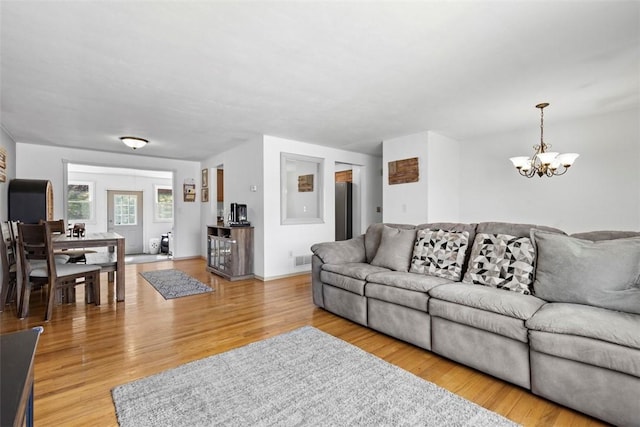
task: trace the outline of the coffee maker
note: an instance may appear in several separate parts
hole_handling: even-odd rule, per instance
[[[247,204],[231,203],[230,214],[229,226],[248,226],[251,224],[247,220]]]

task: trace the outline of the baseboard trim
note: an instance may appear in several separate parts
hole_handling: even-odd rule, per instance
[[[298,276],[309,275],[312,273],[309,271],[305,271],[303,272],[299,272],[282,275],[265,277],[254,275],[256,279],[265,282],[281,279],[286,278]]]

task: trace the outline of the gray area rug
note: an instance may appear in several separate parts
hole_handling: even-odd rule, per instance
[[[139,273],[146,280],[166,299],[171,299],[198,294],[214,291],[210,287],[181,271],[174,269],[168,269],[164,270],[158,270]]]
[[[341,340],[311,327],[305,327],[291,332],[187,364],[113,389],[112,394],[119,423],[121,427],[160,426],[298,426],[302,425],[335,426],[353,425],[380,426],[414,425],[429,426],[512,426],[517,425],[503,417],[464,399]]]

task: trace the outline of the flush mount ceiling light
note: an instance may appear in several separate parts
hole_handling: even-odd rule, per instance
[[[126,145],[131,148],[135,150],[135,149],[143,147],[148,143],[148,140],[143,139],[141,138],[129,136],[124,136],[119,139]]]
[[[579,155],[576,153],[568,153],[560,154],[557,152],[546,151],[551,148],[551,144],[545,144],[543,140],[543,109],[549,105],[549,103],[542,103],[535,106],[540,109],[541,118],[540,121],[540,144],[533,147],[536,153],[531,157],[523,156],[510,158],[511,161],[521,175],[530,178],[536,175],[540,177],[545,176],[550,177],[559,175],[563,175],[574,162]]]

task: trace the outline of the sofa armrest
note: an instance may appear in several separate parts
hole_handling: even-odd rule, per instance
[[[356,262],[366,262],[366,255],[364,241],[364,235],[362,235],[351,239],[343,241],[318,243],[313,245],[311,249],[313,253],[312,262],[312,292],[314,305],[324,308],[323,287],[320,277],[322,265],[326,263],[337,264]]]
[[[335,264],[366,262],[366,255],[364,241],[364,235],[362,235],[348,240],[332,242],[327,242],[315,244],[311,247],[311,251],[324,263]]]

